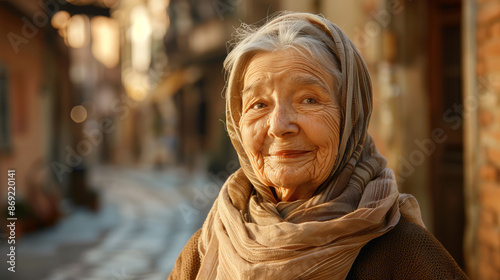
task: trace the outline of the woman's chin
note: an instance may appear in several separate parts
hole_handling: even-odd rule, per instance
[[[273,187],[293,191],[300,187],[301,188],[305,187],[310,188],[314,187],[314,183],[309,172],[303,172],[305,171],[290,168],[286,168],[275,172],[268,172],[272,174],[266,174],[266,176]]]

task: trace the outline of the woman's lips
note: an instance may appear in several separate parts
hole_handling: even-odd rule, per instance
[[[308,153],[309,153],[309,151],[297,150],[282,150],[269,154],[272,156],[274,156],[282,158],[294,158],[302,156]]]

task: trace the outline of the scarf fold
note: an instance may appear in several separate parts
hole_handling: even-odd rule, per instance
[[[263,185],[256,177],[243,148],[238,124],[241,113],[241,103],[237,83],[242,72],[242,67],[232,67],[228,81],[226,114],[228,132],[240,159],[241,168],[230,176],[222,188],[202,228],[199,243],[199,251],[202,261],[197,279],[328,279],[345,279],[361,248],[371,240],[387,232],[397,224],[401,216],[423,226],[417,201],[410,195],[399,194],[393,170],[386,168],[386,160],[377,150],[372,139],[366,132],[371,112],[371,84],[368,72],[363,60],[353,44],[339,28],[322,17],[303,13],[288,13],[275,18],[267,25],[277,24],[284,20],[299,20],[308,21],[318,33],[314,36],[326,36],[325,43],[339,59],[342,73],[342,86],[339,100],[344,113],[338,159],[329,177],[310,199],[290,202],[277,202],[268,186]]]

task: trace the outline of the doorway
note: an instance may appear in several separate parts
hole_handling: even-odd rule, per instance
[[[430,129],[442,128],[446,136],[446,142],[436,145],[436,149],[431,157],[429,183],[430,192],[432,200],[433,226],[434,234],[450,253],[460,266],[464,269],[463,252],[463,239],[465,224],[464,203],[463,132],[462,78],[461,31],[461,0],[433,0],[427,2],[429,15],[428,22],[428,97],[431,115],[430,120]]]

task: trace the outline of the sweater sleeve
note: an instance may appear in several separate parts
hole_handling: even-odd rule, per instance
[[[200,266],[200,258],[198,250],[198,242],[201,229],[192,236],[178,257],[171,273],[167,280],[195,280],[197,276]]]
[[[353,265],[349,274],[348,279],[468,279],[465,274],[447,251],[436,238],[425,229],[402,218],[395,228],[382,236],[373,240],[364,246]]]

